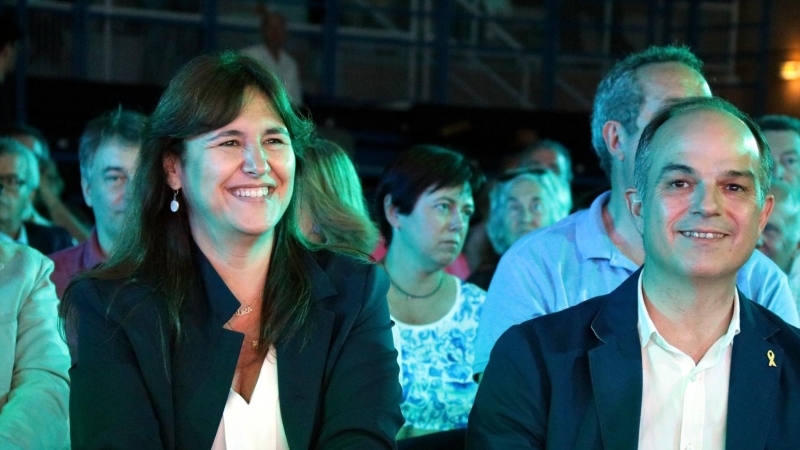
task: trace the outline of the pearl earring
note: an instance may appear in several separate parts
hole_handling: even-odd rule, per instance
[[[180,206],[179,202],[177,200],[178,190],[176,190],[175,189],[173,198],[170,204],[170,209],[173,213],[178,211]]]

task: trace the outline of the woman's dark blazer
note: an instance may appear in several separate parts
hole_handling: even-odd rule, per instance
[[[195,258],[201,281],[191,294],[191,306],[182,314],[181,335],[176,344],[169,344],[175,335],[169,322],[165,298],[148,285],[88,279],[76,283],[67,294],[77,320],[67,327],[77,326],[77,360],[71,371],[70,417],[73,448],[155,449],[210,449],[225,406],[243,340],[243,334],[222,328],[240,305],[202,254]],[[303,347],[300,335],[277,347],[280,408],[288,443],[292,450],[315,448],[395,448],[394,436],[404,421],[399,408],[401,390],[386,297],[388,282],[379,267],[325,251],[305,255],[305,265],[312,281],[312,303],[307,321],[310,331]]]

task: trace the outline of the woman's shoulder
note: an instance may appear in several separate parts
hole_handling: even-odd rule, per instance
[[[453,315],[452,320],[460,324],[465,327],[472,327],[476,326],[479,319],[486,296],[486,291],[471,283],[464,281],[460,281],[460,289],[457,309]]]
[[[324,249],[322,250],[310,251],[308,256],[312,261],[309,272],[314,290],[322,295],[326,292],[335,293],[339,303],[355,302],[361,304],[377,299],[385,303],[385,296],[388,289],[388,281],[377,265],[366,258],[359,258],[333,251]],[[321,287],[330,282],[331,292]]]
[[[81,277],[71,284],[65,296],[70,305],[79,310],[88,308],[97,309],[111,317],[115,316],[120,318],[127,317],[134,313],[148,315],[156,314],[160,315],[166,311],[161,311],[164,302],[155,301],[160,295],[157,289],[152,285],[138,278],[126,279],[104,279],[89,277]]]
[[[326,273],[331,272],[345,270],[354,270],[360,272],[365,272],[376,264],[372,261],[369,255],[365,255],[359,258],[356,254],[348,254],[328,249],[322,248],[323,249],[311,250],[308,251],[311,256],[314,260]]]
[[[460,283],[461,285],[460,294],[466,301],[481,303],[483,303],[486,297],[487,292],[485,290],[474,284],[466,281],[461,280]]]
[[[359,280],[374,279],[377,265],[366,256],[362,258],[355,256],[339,252],[326,249],[309,251],[309,256],[338,290],[345,288],[351,288],[364,283],[359,283]],[[318,276],[313,269],[310,273],[312,277]]]

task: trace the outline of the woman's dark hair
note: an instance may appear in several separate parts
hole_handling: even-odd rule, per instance
[[[392,228],[384,214],[384,200],[387,195],[391,195],[391,204],[396,207],[399,213],[406,215],[411,213],[419,197],[428,190],[434,191],[443,188],[461,186],[468,182],[474,195],[478,195],[485,182],[485,178],[475,161],[468,159],[463,155],[454,151],[434,145],[416,145],[405,151],[384,170],[376,190],[375,209],[378,213],[380,230],[388,246],[392,238]]]
[[[188,206],[184,201],[177,213],[171,212],[168,206],[174,194],[167,183],[164,161],[166,157],[184,158],[186,139],[224,127],[238,117],[250,92],[255,91],[265,96],[287,127],[297,161],[296,173],[301,174],[303,166],[303,150],[313,129],[312,123],[295,112],[290,105],[285,89],[277,77],[254,60],[233,51],[216,55],[203,55],[192,60],[173,78],[160,100],[146,127],[124,227],[109,260],[85,276],[90,278],[124,280],[128,282],[143,282],[160,290],[165,295],[176,342],[180,338],[181,312],[192,307],[190,293],[198,281],[193,256],[194,246],[189,227]],[[275,227],[275,239],[272,251],[270,269],[264,288],[258,349],[266,354],[272,344],[285,340],[301,328],[309,310],[311,285],[303,264],[304,245],[291,202],[284,216]],[[69,312],[68,295],[64,295],[67,303],[62,305],[62,318]]]

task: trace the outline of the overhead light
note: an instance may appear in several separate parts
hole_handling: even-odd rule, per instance
[[[782,63],[780,73],[782,79],[787,80],[795,80],[800,79],[800,61],[786,61]]]

